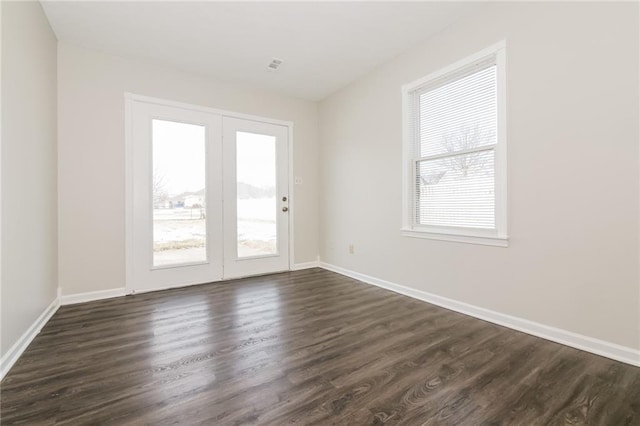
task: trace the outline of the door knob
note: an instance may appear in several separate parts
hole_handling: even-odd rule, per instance
[[[284,212],[287,212],[288,210],[288,206],[287,208],[286,206],[282,208],[283,213]]]

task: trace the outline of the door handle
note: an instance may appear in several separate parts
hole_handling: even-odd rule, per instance
[[[284,206],[286,207],[282,207],[282,211],[285,212],[289,211],[288,210],[288,207]]]

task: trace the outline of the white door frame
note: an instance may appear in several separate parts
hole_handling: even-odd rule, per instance
[[[125,92],[124,96],[125,104],[125,293],[130,294],[134,293],[133,279],[133,250],[134,246],[133,231],[134,218],[133,203],[133,172],[134,168],[133,143],[133,103],[137,102],[167,106],[220,115],[224,117],[229,117],[285,126],[288,130],[288,167],[289,215],[288,225],[289,229],[289,270],[292,270],[294,264],[294,223],[295,205],[293,159],[293,122],[229,111],[141,95]]]

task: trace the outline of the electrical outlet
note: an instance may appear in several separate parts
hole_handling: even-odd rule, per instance
[[[350,254],[354,254],[355,250],[354,251],[354,246],[355,245],[351,244],[349,246],[349,252]]]

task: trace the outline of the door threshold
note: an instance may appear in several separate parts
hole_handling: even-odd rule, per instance
[[[136,291],[135,290],[130,293],[127,293],[126,296],[150,293],[168,290],[172,290],[185,288],[197,286],[213,284],[227,282],[249,278],[253,278],[263,276],[278,274],[286,272],[294,272],[290,269],[280,270],[281,271],[264,272],[253,274],[245,275],[237,277],[223,278],[219,280],[215,281],[202,282],[187,284],[172,285],[164,287],[151,289],[147,289]]]

